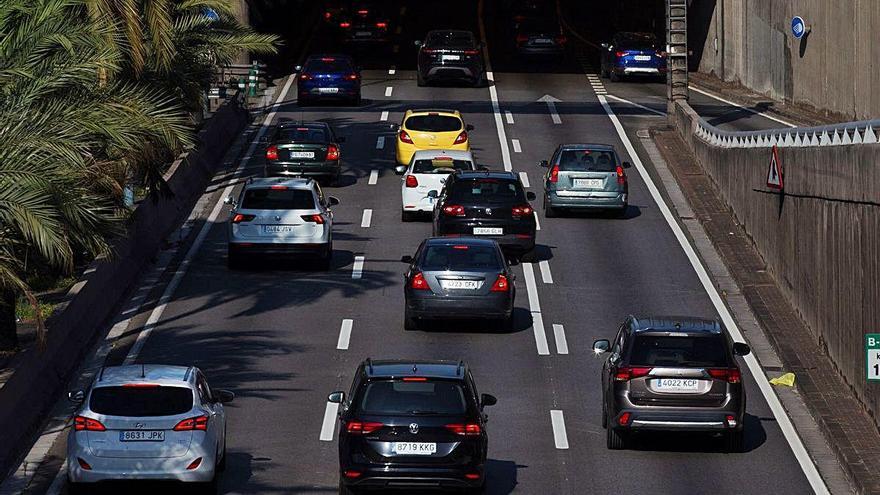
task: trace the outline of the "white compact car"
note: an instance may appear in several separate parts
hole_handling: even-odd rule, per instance
[[[420,213],[428,213],[433,211],[435,199],[449,175],[457,170],[468,171],[476,170],[472,153],[468,151],[446,150],[423,150],[415,152],[408,166],[399,166],[395,169],[397,173],[403,175],[401,188],[402,194],[402,201],[401,220],[405,222],[412,220],[414,216]]]
[[[110,480],[174,480],[191,483],[207,492],[216,491],[216,473],[224,468],[226,459],[226,418],[223,404],[232,400],[235,394],[225,390],[211,390],[202,372],[196,367],[140,364],[103,368],[87,392],[71,392],[70,399],[81,404],[75,413],[73,426],[68,436],[67,465],[69,493],[91,493],[94,483]]]

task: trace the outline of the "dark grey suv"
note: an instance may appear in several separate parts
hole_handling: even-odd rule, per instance
[[[622,324],[613,343],[603,339],[594,342],[593,349],[596,354],[610,353],[602,369],[603,401],[603,425],[607,430],[607,445],[609,449],[624,449],[631,433],[639,430],[692,431],[724,434],[729,452],[741,451],[743,446],[743,419],[746,401],[741,372],[734,356],[745,356],[751,351],[746,343],[734,343],[723,325],[716,320],[687,317],[658,317],[638,318],[630,316]]]

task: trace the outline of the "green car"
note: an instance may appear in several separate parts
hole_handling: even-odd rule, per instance
[[[628,197],[628,185],[625,170],[630,166],[628,162],[621,162],[613,146],[598,144],[564,144],[557,148],[550,161],[544,160],[539,165],[548,169],[544,178],[544,198],[543,205],[545,217],[550,218],[556,216],[560,210],[591,210],[595,209],[612,210],[622,216],[626,214]]]

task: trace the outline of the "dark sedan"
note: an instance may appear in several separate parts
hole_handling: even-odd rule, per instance
[[[487,239],[465,238],[458,239],[433,238],[423,241],[415,256],[403,256],[402,261],[410,264],[405,276],[405,329],[410,330],[418,329],[420,321],[427,319],[449,319],[468,318],[491,319],[498,320],[505,329],[511,327],[515,296],[514,277],[506,260],[497,243]]]
[[[526,18],[516,23],[515,30],[516,35],[515,39],[517,52],[520,56],[559,56],[563,54],[567,40],[563,34],[558,20],[553,17],[543,17],[539,18]]]
[[[415,42],[419,49],[417,65],[417,82],[420,87],[436,81],[464,81],[478,87],[483,84],[485,73],[484,63],[482,55],[482,46],[471,32],[458,30],[436,30],[428,33],[424,42],[420,41]]]
[[[283,123],[276,127],[274,134],[268,141],[265,156],[265,176],[315,176],[329,178],[334,184],[340,176],[340,145],[345,139],[337,136],[328,124],[321,122],[313,123]]]
[[[390,7],[382,2],[359,2],[352,5],[345,13],[340,15],[338,26],[342,41],[353,45],[374,46],[378,44],[387,43],[390,39],[389,32],[389,21],[387,11]]]

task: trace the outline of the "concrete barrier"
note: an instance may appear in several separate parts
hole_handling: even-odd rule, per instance
[[[48,345],[44,353],[31,353],[0,390],[0,473],[6,474],[18,459],[63,391],[64,387],[101,330],[113,315],[144,266],[155,254],[166,237],[182,222],[204,190],[229,146],[251,118],[239,100],[235,99],[221,108],[205,125],[197,135],[198,145],[196,149],[177,160],[165,176],[174,197],[142,201],[133,213],[126,237],[114,244],[115,255],[109,259],[100,259],[93,263],[68,294],[65,307],[48,321]]]

